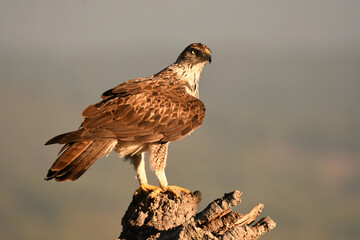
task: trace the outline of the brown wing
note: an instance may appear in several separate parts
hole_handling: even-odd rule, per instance
[[[181,81],[170,81],[166,79],[141,78],[128,81],[104,93],[102,102],[90,106],[84,110],[83,115],[85,119],[82,124],[83,129],[80,129],[82,139],[92,139],[116,137],[118,139],[125,141],[133,141],[147,143],[161,141],[175,141],[187,135],[201,125],[205,116],[205,108],[203,103],[198,99],[186,93],[185,86]]]

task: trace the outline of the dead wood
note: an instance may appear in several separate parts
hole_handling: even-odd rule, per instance
[[[267,232],[275,228],[276,224],[270,217],[265,217],[261,219],[256,223],[252,224],[262,211],[264,204],[257,204],[248,214],[243,214],[231,211],[231,208],[241,202],[241,191],[236,191],[226,194],[221,198],[217,199],[212,202],[202,211],[196,214],[198,206],[201,200],[201,194],[198,190],[193,193],[177,196],[169,192],[161,193],[155,197],[150,197],[146,193],[135,195],[122,220],[123,229],[119,239],[131,240],[136,239],[221,239],[226,240],[235,239],[248,240],[257,239]]]

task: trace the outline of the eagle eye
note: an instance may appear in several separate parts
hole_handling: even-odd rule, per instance
[[[195,49],[191,49],[191,54],[196,55],[198,55],[199,51]]]

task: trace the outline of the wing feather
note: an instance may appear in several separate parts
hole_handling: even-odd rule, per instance
[[[190,133],[201,125],[205,116],[205,108],[203,103],[198,99],[190,95],[186,92],[185,85],[180,81],[164,81],[163,79],[147,78],[133,79],[105,92],[102,96],[103,100],[96,104],[87,107],[83,112],[84,120],[81,126],[86,130],[82,134],[82,138],[89,139],[97,139],[102,137],[107,131],[111,133],[106,135],[125,141],[134,141],[142,143],[146,142],[167,141],[174,141],[180,139]]]

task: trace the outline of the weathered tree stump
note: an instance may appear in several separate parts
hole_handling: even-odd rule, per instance
[[[123,230],[119,238],[128,240],[139,239],[220,239],[228,240],[233,239],[249,240],[252,239],[257,239],[262,235],[275,228],[276,224],[270,217],[261,218],[256,224],[252,224],[261,212],[264,206],[263,204],[259,204],[253,208],[250,212],[244,215],[236,212],[232,212],[231,208],[241,202],[241,191],[236,191],[226,194],[221,198],[217,199],[212,202],[202,211],[196,214],[198,206],[201,200],[201,194],[198,190],[193,193],[177,196],[169,192],[161,193],[155,197],[150,197],[145,193],[135,195],[122,220]]]

